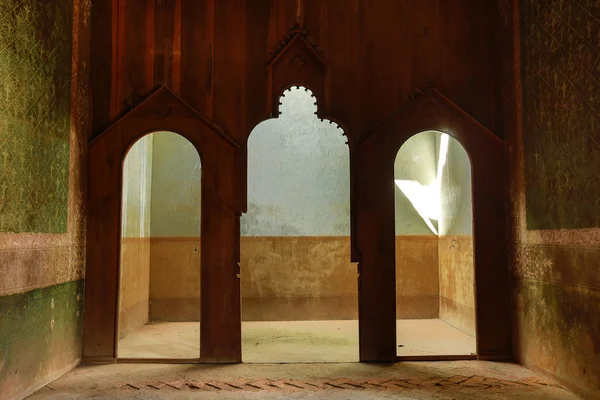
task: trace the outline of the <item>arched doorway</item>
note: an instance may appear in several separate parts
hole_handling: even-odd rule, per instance
[[[357,251],[360,255],[360,317],[361,361],[393,361],[399,359],[397,338],[396,254],[404,252],[396,247],[395,216],[395,196],[398,190],[394,180],[394,162],[402,145],[417,133],[428,131],[443,132],[458,140],[470,158],[472,189],[472,227],[476,340],[476,356],[468,357],[488,360],[508,359],[511,355],[511,339],[508,273],[506,266],[506,222],[503,171],[505,149],[503,141],[449,99],[434,88],[429,88],[396,113],[372,135],[357,146],[353,154],[353,169],[357,172],[353,181]],[[429,359],[447,359],[452,357],[434,356]]]
[[[248,140],[248,210],[241,221],[242,361],[247,362],[291,362],[358,361],[358,294],[356,266],[350,262],[350,173],[349,150],[343,132],[335,125],[316,117],[317,106],[311,92],[299,86],[283,92],[279,118],[264,121],[253,130]]]
[[[117,357],[119,334],[117,326],[119,310],[119,288],[121,249],[123,162],[129,150],[140,139],[152,132],[176,132],[190,142],[202,161],[202,179],[195,182],[201,192],[201,239],[200,261],[202,285],[200,306],[201,328],[200,340],[201,358],[196,355],[193,359],[176,358],[172,362],[240,362],[240,312],[238,268],[239,246],[239,217],[241,209],[234,161],[240,150],[239,145],[212,122],[192,108],[167,88],[162,87],[89,142],[88,153],[86,212],[86,272],[84,305],[83,358],[85,362],[108,363],[127,361]],[[196,263],[194,254],[189,260]]]
[[[440,356],[462,358],[474,358],[476,353],[475,306],[472,226],[471,169],[469,157],[459,142],[447,134],[436,131],[424,131],[407,139],[397,153],[394,164],[395,208],[397,355],[403,359]]]
[[[122,216],[119,291],[117,358],[122,359],[179,359],[198,360],[200,356],[200,265],[201,163],[199,154],[193,145],[184,137],[172,132],[153,132],[139,139],[128,152],[123,162]]]

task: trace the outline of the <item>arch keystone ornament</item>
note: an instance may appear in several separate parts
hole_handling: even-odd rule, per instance
[[[237,278],[239,243],[239,229],[238,222],[241,209],[235,170],[235,163],[241,147],[220,128],[165,87],[161,87],[88,143],[88,169],[85,295],[84,301],[83,358],[86,362],[117,362],[118,306],[120,268],[122,179],[123,162],[128,151],[140,138],[153,132],[167,131],[179,134],[191,142],[200,156],[202,164],[201,191],[201,266],[201,327],[200,362],[237,362],[241,361],[239,282]]]
[[[279,44],[273,53],[267,66],[267,111],[270,116],[276,118],[279,114],[279,99],[285,90],[293,86],[302,86],[311,90],[315,97],[326,103],[326,82],[327,68],[322,51],[305,30],[292,29],[284,39]]]
[[[361,255],[361,272],[359,282],[360,301],[359,305],[360,361],[396,361],[396,290],[394,172],[394,162],[397,152],[407,139],[423,131],[436,131],[448,134],[458,140],[469,156],[471,164],[475,293],[476,341],[478,359],[507,359],[511,357],[511,341],[508,263],[507,259],[504,164],[505,160],[503,141],[436,89],[430,86],[395,114],[376,131],[357,146],[355,158],[356,177],[354,181],[356,216],[356,245]]]

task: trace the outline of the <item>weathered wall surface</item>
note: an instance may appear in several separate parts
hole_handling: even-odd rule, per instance
[[[71,66],[72,1],[54,2],[43,0],[20,1],[14,0],[1,0],[0,5],[0,89],[0,143],[2,147],[2,168],[0,172],[0,232],[66,233],[67,229],[68,210]]]
[[[439,277],[437,237],[426,224],[406,195],[394,183],[395,197],[396,262],[396,318],[437,318],[439,314]],[[412,137],[404,143],[398,152],[394,164],[394,180],[412,180],[426,186],[436,180],[437,153],[436,148],[436,139],[439,134],[432,132],[422,132]],[[436,225],[436,221],[431,221]]]
[[[317,118],[315,100],[309,91],[295,88],[286,92],[281,99],[280,117],[262,122],[253,130],[248,142],[248,209],[241,219],[241,236],[350,236],[350,174],[349,151],[343,131],[335,125]]]
[[[0,4],[0,129],[0,391],[5,399],[19,398],[40,387],[73,367],[81,357],[82,289],[84,246],[82,200],[85,173],[82,169],[88,125],[88,99],[89,55],[86,51],[89,34],[89,16],[78,0],[70,1],[31,0],[23,1],[3,0]]]
[[[475,319],[474,269],[473,258],[473,241],[471,235],[447,235],[439,238],[438,245],[440,291],[439,306],[439,318],[474,338],[476,334]]]
[[[200,279],[200,259],[201,251],[199,237],[152,237],[151,243],[150,304],[149,314],[152,321],[200,321],[200,292],[201,288]]]
[[[79,280],[57,285],[36,289],[32,291],[0,297],[0,390],[4,399],[18,398],[24,393],[29,392],[33,383],[39,380],[44,381],[56,378],[74,366],[81,354],[82,327],[83,281]]]
[[[600,3],[594,0],[578,2],[565,1],[545,2],[522,0],[514,3],[516,11],[511,22],[514,35],[514,52],[512,56],[517,68],[507,73],[509,87],[516,95],[508,98],[516,112],[509,120],[514,128],[508,138],[510,205],[509,223],[511,238],[510,258],[512,279],[514,340],[515,355],[522,363],[552,376],[588,398],[597,398],[600,390],[600,282],[600,234],[598,198],[600,162],[600,111],[598,107],[600,40],[597,16],[600,9]]]
[[[350,263],[350,241],[348,236],[309,236],[251,237],[242,237],[241,271],[242,275],[242,320],[302,320],[357,319],[358,310],[356,266]]]
[[[439,221],[439,228],[440,234],[438,244],[440,300],[440,311],[439,318],[471,336],[475,337],[475,307],[473,249],[472,226],[472,194],[470,161],[466,152],[457,140],[450,138],[448,144],[448,150],[445,164],[442,171],[441,188],[441,217]]]
[[[119,312],[119,334],[120,338],[148,322],[150,261],[151,207],[152,166],[153,135],[144,137],[134,144],[128,153],[123,164],[122,232],[121,253],[121,268]]]

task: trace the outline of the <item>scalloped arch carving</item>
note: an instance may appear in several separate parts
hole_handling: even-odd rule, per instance
[[[325,102],[326,98],[325,82],[328,68],[324,60],[323,53],[310,37],[306,31],[300,30],[291,30],[284,40],[278,45],[267,66],[268,81],[267,98],[267,112],[273,117],[277,117],[279,112],[278,106],[280,97],[284,91],[293,86],[302,86],[310,89],[315,97]]]

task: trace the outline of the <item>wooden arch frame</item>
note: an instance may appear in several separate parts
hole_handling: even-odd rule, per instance
[[[198,152],[202,161],[201,204],[201,239],[202,243],[201,262],[201,347],[200,362],[237,362],[240,358],[240,317],[238,268],[240,203],[235,171],[235,162],[239,154],[239,146],[219,128],[163,86],[89,143],[87,207],[87,240],[84,315],[83,358],[92,362],[116,362],[117,308],[121,223],[122,165],[129,148],[142,137],[155,131],[170,131],[181,135],[191,142]]]
[[[396,114],[372,135],[358,146],[355,163],[358,172],[355,180],[356,196],[356,244],[361,255],[360,292],[362,296],[359,313],[359,325],[361,345],[361,361],[393,361],[397,359],[396,350],[395,270],[394,163],[397,152],[407,139],[423,131],[437,131],[449,134],[461,143],[471,160],[472,187],[476,330],[477,334],[477,353],[479,359],[503,359],[511,357],[511,340],[508,269],[507,262],[504,165],[504,145],[501,140],[434,88],[429,88]]]

